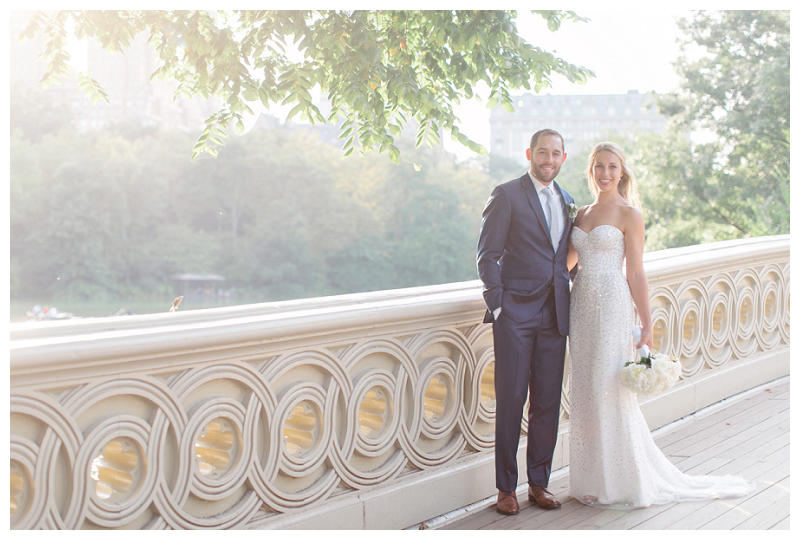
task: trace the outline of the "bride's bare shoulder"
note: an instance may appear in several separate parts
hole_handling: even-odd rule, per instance
[[[637,229],[644,229],[644,220],[641,211],[633,205],[628,204],[620,206],[620,217],[625,231],[630,227]]]
[[[591,205],[585,205],[578,209],[577,213],[574,218],[573,223],[577,226],[581,221],[587,210],[589,209]]]

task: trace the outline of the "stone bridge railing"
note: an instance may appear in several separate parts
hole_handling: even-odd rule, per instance
[[[456,284],[307,300],[141,316],[12,325],[10,367],[10,451],[11,527],[21,529],[142,528],[403,528],[491,495],[495,488],[492,462],[494,401],[491,327],[480,323],[484,308],[478,281]],[[653,429],[729,396],[789,374],[789,236],[778,236],[726,242],[646,254],[658,350],[681,357],[684,377],[672,391],[642,405]],[[568,463],[569,399],[566,387],[555,469]]]

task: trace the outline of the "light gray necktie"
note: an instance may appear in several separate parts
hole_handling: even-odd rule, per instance
[[[551,242],[554,248],[557,249],[559,238],[557,227],[555,222],[556,203],[554,199],[555,195],[549,186],[543,189],[546,201],[545,213],[550,231]]]

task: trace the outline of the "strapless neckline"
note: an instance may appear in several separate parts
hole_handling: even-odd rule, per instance
[[[614,226],[609,224],[603,224],[596,226],[591,230],[588,233],[585,231],[576,226],[574,228],[587,235],[589,235],[596,230],[603,227],[609,227],[619,232],[624,235],[624,234],[621,230]]]

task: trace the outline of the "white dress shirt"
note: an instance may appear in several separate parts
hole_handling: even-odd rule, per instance
[[[553,221],[550,225],[551,230],[555,230],[556,234],[556,238],[560,239],[564,229],[564,222],[562,205],[560,204],[561,198],[557,191],[555,184],[551,181],[549,188],[553,194],[553,202],[555,205],[553,209]],[[539,197],[540,202],[546,217],[547,213],[547,207],[548,201],[547,197],[542,191],[548,187],[530,174],[528,170],[528,174],[532,181]]]

